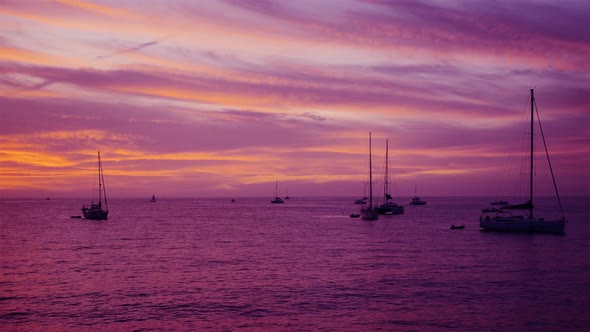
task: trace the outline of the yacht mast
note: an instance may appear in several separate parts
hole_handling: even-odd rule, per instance
[[[530,169],[529,178],[530,182],[529,199],[530,209],[529,207],[530,214],[530,218],[533,219],[533,185],[534,157],[533,155],[534,151],[534,145],[533,147],[534,141],[534,88],[530,89],[531,94],[530,98],[531,110],[531,119],[530,136],[531,134],[530,143]]]
[[[101,178],[102,189],[105,202],[105,210],[108,211],[108,205],[106,191],[106,187],[104,179],[104,174],[102,166],[102,163],[100,159],[100,151],[99,154],[99,162],[100,166],[99,171],[99,175]]]
[[[387,203],[388,199],[387,194],[388,196],[388,139],[386,139],[386,155],[385,172],[384,191],[384,203]]]
[[[102,191],[101,172],[101,164],[100,155],[100,151],[98,151],[98,171],[99,189],[98,191],[99,195],[99,205],[101,205],[102,197]]]
[[[372,159],[371,150],[372,152],[371,145],[371,133],[369,133],[369,167],[370,171],[369,176],[370,181],[369,182],[370,193],[369,200],[369,208],[372,208],[373,195],[372,186]]]

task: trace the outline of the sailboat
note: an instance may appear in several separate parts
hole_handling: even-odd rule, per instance
[[[365,196],[361,197],[363,198],[357,199],[353,203],[359,205],[363,205],[367,203],[367,199],[369,199]]]
[[[270,201],[273,204],[280,204],[285,202],[278,196],[278,181],[276,181],[275,186],[275,199]]]
[[[427,202],[422,200],[421,200],[419,196],[417,196],[416,191],[416,185],[415,188],[414,197],[411,199],[410,204],[411,205],[426,205]]]
[[[384,189],[384,203],[379,206],[378,210],[379,214],[388,215],[399,215],[404,213],[404,207],[401,205],[396,204],[398,203],[391,202],[392,197],[389,193],[389,188],[388,181],[389,183],[388,168],[388,138],[386,141],[386,157],[385,166]]]
[[[150,201],[151,202],[156,202],[156,200],[155,195],[153,195]]]
[[[361,208],[360,213],[362,220],[377,220],[379,215],[377,208],[373,207],[373,202],[372,179],[372,166],[371,137],[371,133],[369,133],[369,196],[368,205]]]
[[[91,202],[90,207],[83,206],[82,211],[85,219],[96,220],[107,220],[108,212],[108,206],[107,202],[106,189],[104,183],[104,178],[101,160],[100,155],[100,151],[98,151],[98,178],[99,188],[98,192],[99,196],[98,203]],[[102,204],[102,199],[104,195],[105,208],[103,211]]]
[[[530,95],[531,118],[530,129],[530,147],[529,192],[529,198],[527,202],[521,204],[501,206],[501,208],[485,209],[480,217],[480,227],[488,231],[528,232],[564,234],[566,220],[564,215],[547,148],[539,116],[537,110],[537,118],[541,135],[542,136],[548,163],[561,213],[561,219],[548,220],[534,216],[534,204],[533,200],[534,196],[533,183],[534,161],[534,118],[535,108],[534,89],[530,88]],[[513,213],[518,210],[522,214]]]
[[[367,203],[368,197],[366,195],[366,182],[363,189],[363,197],[354,201],[354,204],[363,205]]]

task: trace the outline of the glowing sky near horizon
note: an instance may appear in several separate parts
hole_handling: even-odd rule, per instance
[[[561,195],[590,195],[590,6],[587,1],[398,1],[376,0],[300,1],[247,0],[193,1],[30,1],[0,0],[0,198],[30,196],[88,196],[95,186],[96,150],[101,151],[110,196],[273,196],[275,179],[284,193],[294,196],[361,196],[368,171],[368,132],[373,134],[375,179],[382,180],[386,137],[389,141],[390,171],[393,196],[410,196],[416,187],[423,196],[450,195],[492,196],[517,194],[511,184],[521,182],[519,159],[528,115],[529,88],[533,85]],[[539,154],[537,172],[539,195],[550,195],[553,191]]]

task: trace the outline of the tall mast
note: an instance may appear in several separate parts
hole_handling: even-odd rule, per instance
[[[387,201],[388,187],[388,139],[386,139],[386,155],[385,172],[384,191],[384,203],[388,202]]]
[[[533,178],[534,164],[533,166],[534,158],[533,154],[534,152],[534,146],[533,148],[534,140],[534,88],[530,88],[531,95],[530,99],[531,109],[531,122],[530,133],[531,137],[530,142],[530,176],[529,174],[530,184],[529,198],[530,208],[529,207],[530,214],[530,218],[533,219]]]
[[[108,205],[106,191],[106,185],[104,179],[104,174],[102,166],[102,162],[100,160],[100,169],[99,171],[102,182],[102,186],[103,194],[105,202],[105,210],[109,211],[108,210]]]
[[[98,171],[99,189],[99,204],[101,204],[102,196],[102,189],[101,172],[101,164],[100,155],[100,151],[98,151]]]
[[[369,133],[369,167],[370,171],[369,176],[370,181],[369,182],[370,193],[369,200],[369,208],[372,208],[373,195],[372,188],[372,164],[371,145],[371,133]]]

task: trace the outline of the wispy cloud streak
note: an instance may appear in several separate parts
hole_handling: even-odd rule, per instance
[[[138,51],[145,48],[156,45],[162,40],[158,40],[156,41],[152,41],[144,43],[139,44],[139,45],[118,50],[110,54],[97,56],[96,58],[101,59],[102,59],[122,54],[127,53]]]
[[[366,174],[366,133],[374,132],[377,159],[385,157],[381,141],[390,138],[393,174],[401,194],[411,194],[417,180],[424,191],[434,195],[494,195],[496,179],[505,173],[506,159],[518,159],[514,143],[522,140],[529,88],[535,85],[547,135],[566,194],[590,194],[588,177],[590,129],[590,39],[587,28],[590,10],[582,0],[551,3],[534,1],[446,2],[365,0],[283,2],[279,1],[152,2],[139,4],[128,2],[63,0],[51,2],[4,2],[0,12],[0,190],[8,195],[29,194],[49,190],[57,180],[64,195],[75,193],[79,183],[91,173],[95,149],[103,150],[108,174],[113,180],[111,188],[121,195],[141,195],[155,186],[172,195],[266,195],[271,182],[278,178],[303,195],[339,194],[357,196]]]

